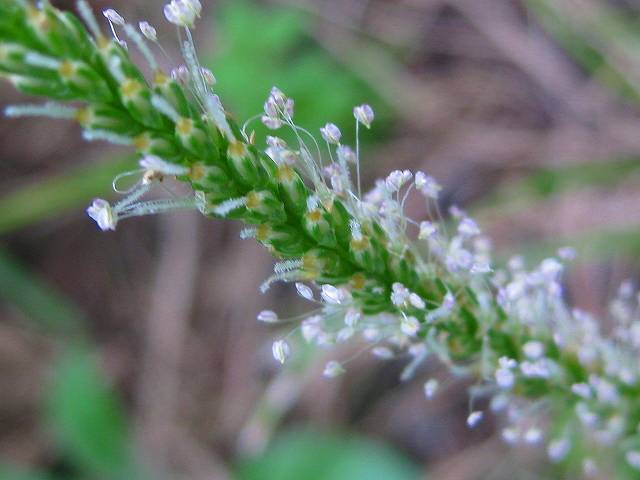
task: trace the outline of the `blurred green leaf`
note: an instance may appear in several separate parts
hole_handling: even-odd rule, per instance
[[[129,433],[123,408],[108,386],[97,365],[95,356],[79,348],[62,356],[59,363],[54,370],[54,377],[48,393],[46,414],[48,424],[60,449],[80,471],[85,472],[87,476],[92,475],[111,478],[137,478],[131,454]]]
[[[272,86],[276,85],[296,101],[295,112],[296,123],[313,132],[330,120],[342,127],[344,138],[348,141],[353,138],[354,122],[352,111],[353,106],[365,102],[372,104],[379,120],[389,116],[389,109],[368,85],[336,62],[307,35],[307,17],[292,9],[272,7],[268,9],[244,0],[227,1],[219,16],[217,27],[222,44],[210,63],[219,81],[216,87],[238,118],[243,120],[260,112]],[[250,125],[260,136],[268,132],[258,121]]]
[[[624,62],[620,64],[613,59],[612,52],[633,59],[637,57],[635,53],[640,47],[640,23],[638,18],[617,10],[604,2],[596,2],[590,7],[591,11],[586,15],[567,16],[565,9],[552,0],[526,0],[530,10],[538,19],[545,29],[551,33],[565,50],[587,71],[592,74],[603,84],[627,99],[640,101],[640,89],[635,78],[628,70]],[[621,69],[621,64],[626,67]]]
[[[109,161],[78,167],[58,176],[44,179],[40,179],[0,198],[0,235],[41,221],[69,210],[89,203],[92,198],[107,193],[110,188],[112,180],[116,175],[133,167],[135,162],[130,158],[113,161]]]
[[[52,480],[55,478],[47,474],[41,472],[29,471],[21,469],[7,465],[0,464],[0,480]]]
[[[520,180],[508,182],[476,207],[474,209],[479,217],[484,212],[490,212],[492,216],[500,214],[511,213],[530,207],[537,202],[557,195],[589,187],[610,188],[624,181],[628,181],[634,176],[640,179],[640,161],[637,157],[621,158],[563,166],[556,168],[543,168],[532,172],[526,175]]]
[[[530,265],[554,254],[559,248],[570,245],[576,250],[578,257],[581,261],[587,260],[613,257],[635,259],[640,258],[640,230],[637,226],[627,229],[597,231],[549,242],[539,242],[518,246],[518,252],[511,252],[511,254],[519,254],[526,258]],[[502,263],[510,256],[505,256]]]
[[[357,437],[325,433],[307,429],[289,432],[280,437],[264,454],[243,464],[237,476],[238,480],[410,480],[419,477],[418,468],[407,459],[387,446]]]
[[[55,292],[52,286],[34,275],[6,252],[0,249],[0,297],[20,309],[32,322],[36,327],[55,331],[69,335],[77,333],[81,331],[82,314],[67,299]]]

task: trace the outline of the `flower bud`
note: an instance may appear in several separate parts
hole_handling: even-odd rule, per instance
[[[320,129],[321,134],[324,140],[328,142],[336,145],[340,143],[341,133],[339,129],[335,124],[331,123],[327,123],[324,127]]]
[[[156,29],[148,22],[146,21],[142,21],[140,22],[139,23],[139,28],[142,34],[149,40],[153,42],[157,42],[157,33]]]
[[[368,104],[364,104],[355,107],[353,111],[354,116],[357,121],[365,126],[365,127],[370,128],[372,123],[374,119],[374,114],[373,110]]]
[[[103,15],[112,23],[119,26],[123,26],[125,25],[125,21],[123,17],[114,9],[110,8],[102,11]]]

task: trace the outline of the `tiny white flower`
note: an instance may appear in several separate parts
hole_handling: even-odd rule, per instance
[[[551,367],[552,363],[547,359],[543,358],[534,362],[524,361],[520,364],[520,369],[523,375],[530,378],[549,378],[551,375]]]
[[[558,249],[557,253],[560,259],[567,261],[575,260],[576,256],[576,250],[572,247],[562,247]]]
[[[296,281],[295,286],[298,294],[302,297],[308,300],[313,300],[314,297],[311,288],[304,284]]]
[[[590,458],[586,458],[582,463],[583,471],[584,475],[588,477],[592,477],[596,475],[598,473],[598,469],[594,460]]]
[[[598,415],[590,410],[586,404],[580,401],[575,407],[576,414],[578,418],[584,426],[588,427],[592,427],[596,425],[599,420]]]
[[[385,185],[387,190],[391,193],[395,192],[401,189],[404,184],[409,181],[412,177],[412,173],[408,170],[401,171],[399,170],[393,170],[387,177],[385,181]]]
[[[345,316],[344,321],[347,326],[351,327],[355,327],[359,321],[362,315],[360,311],[354,308],[349,308],[346,313]]]
[[[432,399],[435,395],[439,387],[439,383],[437,379],[431,378],[433,379],[430,379],[426,382],[425,383],[423,387],[425,396],[428,399]]]
[[[149,22],[145,21],[141,21],[138,26],[143,35],[149,40],[153,42],[157,42],[157,32],[156,30]]]
[[[425,197],[433,199],[437,199],[439,197],[439,193],[442,188],[432,177],[425,175],[421,180],[422,186],[420,189],[420,191]]]
[[[378,341],[382,338],[382,334],[379,329],[378,329],[374,327],[370,327],[365,329],[362,331],[362,336],[367,342],[374,343]]]
[[[479,411],[473,411],[467,418],[466,424],[467,422],[468,427],[473,428],[482,420],[484,415],[483,412]]]
[[[496,382],[499,387],[506,389],[508,389],[512,387],[515,381],[515,376],[511,369],[504,368],[500,368],[496,370],[495,375]]]
[[[382,346],[379,346],[372,349],[371,353],[375,356],[382,359],[390,359],[394,357],[393,351],[390,348]]]
[[[395,282],[392,286],[391,302],[396,306],[401,307],[405,305],[409,298],[411,292],[399,282]]]
[[[551,279],[555,279],[562,271],[564,267],[561,263],[554,258],[548,258],[543,260],[540,266],[540,270],[547,278]]]
[[[339,343],[343,343],[350,339],[355,333],[355,332],[354,328],[350,327],[345,327],[341,329],[340,329],[336,335],[336,341]]]
[[[453,218],[460,219],[464,218],[466,216],[466,212],[462,209],[456,205],[453,205],[449,207],[449,212]]]
[[[427,182],[427,175],[423,172],[418,170],[415,174],[415,181],[414,179],[416,190],[420,190],[424,187]]]
[[[509,396],[505,394],[498,394],[492,398],[490,403],[490,407],[493,412],[500,412],[504,410],[508,406],[509,402]]]
[[[420,224],[420,228],[418,238],[422,240],[432,237],[438,231],[438,227],[433,223],[429,221],[422,221]]]
[[[566,457],[570,450],[571,445],[568,439],[562,438],[560,439],[556,439],[552,441],[548,444],[547,451],[548,456],[552,463],[556,463],[562,461]]]
[[[306,319],[302,322],[301,329],[302,335],[305,340],[310,343],[319,337],[323,333],[321,326],[322,317],[318,316],[313,316]]]
[[[476,262],[478,261],[474,262],[470,270],[470,273],[475,274],[484,274],[492,272],[492,270],[488,262],[484,261]]]
[[[504,356],[501,356],[498,361],[501,368],[510,369],[516,368],[517,366],[517,361],[508,357]]]
[[[169,22],[182,27],[193,27],[196,18],[200,17],[202,7],[199,0],[172,0],[170,3],[165,5],[164,10],[164,15]]]
[[[339,145],[336,150],[338,159],[346,164],[356,164],[356,156],[354,151],[349,147],[345,145]]]
[[[210,86],[214,86],[217,82],[217,81],[214,75],[211,70],[205,67],[201,67],[200,70],[202,76],[205,82]]]
[[[114,9],[111,8],[103,10],[103,14],[108,20],[114,24],[121,26],[125,25],[125,21],[123,17]]]
[[[178,83],[185,85],[190,81],[190,74],[188,69],[186,65],[180,65],[177,67],[172,69],[170,73],[171,78]]]
[[[106,200],[100,199],[95,199],[91,205],[87,208],[86,212],[98,225],[100,229],[104,231],[116,229],[118,219],[111,206]]]
[[[525,356],[533,360],[539,359],[545,353],[545,348],[544,344],[538,341],[529,341],[524,344],[523,348],[523,352]]]
[[[139,165],[146,170],[161,173],[165,175],[185,175],[189,173],[189,169],[187,167],[170,163],[154,155],[146,155],[139,161]]]
[[[290,347],[288,343],[284,340],[278,340],[273,343],[272,347],[272,351],[274,358],[282,364],[286,361],[290,354]]]
[[[465,218],[458,224],[458,233],[464,237],[472,237],[480,234],[480,230],[476,222],[469,218]]]
[[[278,87],[274,86],[270,89],[270,94],[267,102],[273,102],[277,109],[284,110],[286,107],[287,98],[285,94]]]
[[[340,129],[336,125],[332,123],[328,123],[320,129],[321,134],[323,139],[327,142],[332,144],[336,144],[336,145],[340,143],[341,135]]]
[[[587,399],[591,398],[592,394],[592,392],[591,388],[588,384],[584,383],[576,383],[578,384],[573,384],[571,387],[572,392],[577,395],[585,399]]]
[[[420,323],[415,317],[411,316],[407,316],[402,319],[400,328],[402,332],[406,335],[411,336],[415,336],[420,329]]]
[[[365,126],[365,127],[370,128],[372,123],[374,119],[374,112],[372,108],[367,104],[361,104],[363,105],[356,106],[353,111],[354,116],[357,121]]]
[[[414,307],[421,310],[425,309],[426,305],[423,299],[418,295],[412,292],[409,296],[409,303]]]
[[[344,373],[345,371],[344,367],[340,363],[336,361],[329,361],[324,368],[323,375],[328,378],[334,378]]]
[[[637,470],[640,470],[640,451],[632,450],[634,451],[629,451],[625,454],[625,458],[628,464],[633,468]]]
[[[283,123],[282,122],[279,118],[273,117],[267,115],[263,115],[261,118],[261,122],[268,128],[272,130],[276,130],[282,127]]]
[[[443,300],[442,307],[446,310],[450,312],[454,307],[456,303],[456,301],[455,297],[451,292],[447,292]]]
[[[502,430],[501,435],[503,440],[509,445],[513,445],[517,443],[520,437],[520,435],[517,429],[513,427],[507,427]]]
[[[328,284],[322,286],[321,294],[322,298],[326,303],[333,304],[341,304],[346,300],[346,296],[344,290]]]
[[[277,323],[279,320],[278,315],[274,312],[270,310],[263,310],[258,314],[257,319],[258,321],[266,323]]]
[[[529,444],[536,444],[541,441],[543,437],[543,433],[539,428],[535,427],[531,427],[525,432],[524,437],[525,442]]]

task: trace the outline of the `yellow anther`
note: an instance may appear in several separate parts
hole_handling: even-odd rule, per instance
[[[105,50],[110,46],[111,42],[111,41],[104,36],[102,35],[101,35],[97,37],[96,42],[97,45],[100,50]]]
[[[283,183],[288,183],[294,180],[295,176],[295,172],[290,166],[283,164],[278,167],[277,174],[277,180]]]
[[[258,208],[261,204],[262,203],[261,198],[259,194],[253,191],[248,194],[247,193],[245,205],[247,209],[253,210]]]
[[[27,8],[27,14],[28,20],[36,29],[43,30],[50,30],[51,24],[45,13],[38,9],[30,5]]]
[[[58,68],[58,72],[62,78],[67,79],[67,80],[75,76],[76,72],[76,67],[73,62],[68,60],[64,60]]]
[[[314,209],[306,214],[307,219],[311,222],[315,223],[319,222],[322,218],[322,213],[319,209]]]
[[[156,70],[154,74],[154,84],[157,86],[161,87],[166,86],[169,82],[169,78],[165,73],[160,70]]]
[[[357,239],[352,239],[350,243],[351,247],[354,251],[359,252],[366,250],[369,246],[369,241],[367,237],[363,236]]]
[[[244,143],[238,141],[234,141],[229,144],[228,151],[228,155],[233,159],[237,160],[247,157],[248,151]]]
[[[84,126],[91,124],[95,119],[93,111],[89,106],[85,107],[79,108],[76,112],[74,116],[75,120],[80,124]]]
[[[255,238],[259,241],[263,242],[268,240],[270,236],[271,231],[269,227],[269,226],[263,224],[257,227],[256,232]]]
[[[151,145],[151,141],[150,137],[148,133],[143,133],[133,138],[133,145],[137,151],[145,152]]]
[[[204,177],[206,173],[206,169],[202,163],[196,163],[189,167],[189,178],[193,180],[200,180]]]
[[[349,283],[352,289],[356,290],[360,290],[364,288],[365,287],[366,279],[362,273],[355,273],[351,278]]]
[[[189,118],[181,117],[176,124],[176,131],[178,135],[184,137],[188,136],[192,134],[194,128],[194,124],[193,120]]]
[[[316,255],[311,253],[306,253],[302,258],[302,270],[309,273],[314,274],[318,272],[321,266]]]
[[[125,99],[130,100],[136,97],[141,91],[143,87],[137,80],[131,79],[126,79],[121,86],[121,94]]]

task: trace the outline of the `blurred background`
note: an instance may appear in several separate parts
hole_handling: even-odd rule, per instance
[[[62,121],[0,120],[0,479],[126,479],[353,480],[557,478],[540,448],[505,448],[500,439],[500,419],[489,417],[473,431],[466,428],[469,382],[450,376],[437,362],[427,362],[411,382],[398,381],[407,358],[383,363],[364,353],[351,362],[346,376],[330,381],[321,376],[324,355],[295,344],[293,360],[281,369],[271,357],[271,341],[284,333],[254,321],[258,311],[268,308],[290,316],[306,310],[288,287],[275,286],[264,296],[257,289],[271,271],[272,257],[254,242],[238,240],[240,224],[183,213],[123,222],[115,233],[101,233],[82,211],[94,196],[109,196],[112,178],[136,163],[130,152],[99,143],[83,143],[77,126]],[[203,62],[215,72],[221,98],[240,120],[259,112],[272,84],[296,99],[297,122],[313,131],[332,120],[352,139],[352,106],[367,101],[378,113],[374,130],[365,134],[364,174],[368,184],[395,168],[423,169],[444,185],[443,210],[455,204],[469,211],[493,239],[498,264],[518,252],[532,264],[568,244],[579,252],[566,275],[566,295],[573,305],[606,317],[607,301],[622,280],[639,276],[640,234],[640,2],[634,0],[229,0],[204,2],[204,16],[195,30]],[[146,19],[157,26],[163,44],[178,64],[174,31],[162,18],[162,2],[108,0],[91,2],[97,11],[113,6],[130,22]],[[435,399],[425,400],[422,383],[435,376],[444,387]],[[1,105],[25,101],[4,82],[0,87]],[[346,358],[356,353],[349,345],[331,355]],[[418,201],[409,207],[416,219],[423,213]],[[73,8],[73,1],[52,2],[61,8]]]

